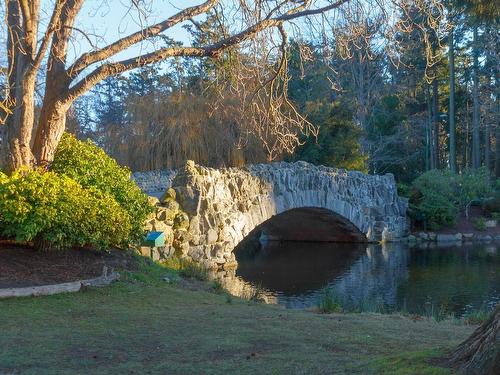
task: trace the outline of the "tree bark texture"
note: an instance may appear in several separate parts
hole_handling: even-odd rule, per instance
[[[471,375],[497,375],[500,368],[500,303],[489,319],[473,332],[473,334],[458,346],[451,356],[450,361],[451,365],[457,369],[459,373]]]

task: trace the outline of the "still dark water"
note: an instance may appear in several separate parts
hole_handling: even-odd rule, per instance
[[[350,309],[368,311],[400,311],[422,314],[438,309],[441,313],[459,316],[480,310],[491,310],[500,300],[500,244],[496,243],[438,247],[434,246],[411,247],[406,244],[367,245],[363,244],[280,242],[269,242],[256,250],[241,248],[236,253],[239,266],[232,278],[233,288],[237,291],[258,287],[269,303],[276,303],[291,308],[315,307],[321,295],[328,289]]]

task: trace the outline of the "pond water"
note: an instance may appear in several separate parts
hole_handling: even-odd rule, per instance
[[[231,274],[225,274],[223,284],[231,293],[240,295],[258,290],[267,302],[280,304],[290,308],[304,308],[317,306],[319,299],[327,290],[347,308],[353,311],[401,311],[418,314],[452,314],[459,317],[479,310],[491,310],[500,300],[500,243],[476,243],[439,247],[434,244],[425,244],[420,247],[412,247],[405,243],[377,244],[290,242],[269,242],[257,248],[249,246],[236,249],[238,268]]]

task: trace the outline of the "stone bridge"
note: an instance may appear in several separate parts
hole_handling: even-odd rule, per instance
[[[153,257],[160,258],[175,255],[189,258],[210,268],[228,267],[235,264],[234,248],[247,236],[269,222],[275,221],[273,229],[280,233],[279,217],[298,213],[294,220],[288,219],[289,226],[281,224],[281,230],[289,228],[288,234],[283,233],[284,239],[298,233],[314,233],[322,224],[323,232],[334,231],[332,225],[336,226],[339,237],[326,236],[327,240],[370,241],[396,241],[406,235],[407,227],[406,218],[407,200],[398,196],[394,179],[390,174],[381,176],[317,166],[304,162],[289,163],[283,162],[268,164],[252,165],[241,168],[213,169],[196,165],[189,160],[184,169],[180,170],[172,181],[171,186],[159,200],[152,199],[158,205],[155,215],[147,224],[147,230],[165,231],[168,245],[157,250]],[[147,178],[135,176],[140,186],[145,187]],[[316,218],[316,223],[308,225],[307,214],[311,219]]]

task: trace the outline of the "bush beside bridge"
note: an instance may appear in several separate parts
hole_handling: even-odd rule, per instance
[[[494,216],[497,199],[490,175],[486,168],[481,168],[477,170],[469,169],[455,175],[448,170],[432,170],[425,173],[414,180],[410,189],[400,189],[410,195],[410,208],[409,213],[414,222],[423,224],[433,230],[438,230],[444,227],[453,227],[456,223],[460,213],[467,212],[472,204],[481,204]]]
[[[152,210],[147,198],[130,178],[130,171],[120,166],[93,143],[80,141],[65,133],[56,154],[56,158],[49,171],[38,169],[22,169],[14,172],[9,176],[0,173],[0,235],[20,241],[27,242],[33,241],[37,247],[45,249],[78,246],[90,246],[97,249],[105,249],[111,246],[122,247],[139,243],[144,233],[144,221]]]

